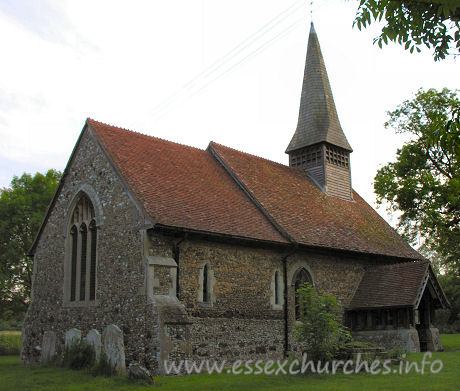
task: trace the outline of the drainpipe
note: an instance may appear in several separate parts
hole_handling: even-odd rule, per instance
[[[180,268],[179,264],[180,260],[180,247],[179,247],[182,242],[187,239],[187,233],[185,233],[183,237],[176,242],[174,244],[172,248],[173,259],[174,259],[177,265],[176,278],[176,296],[179,301],[180,299],[180,282],[179,278]]]
[[[288,329],[289,325],[288,317],[289,313],[288,308],[288,291],[287,268],[287,261],[288,257],[292,256],[297,250],[298,245],[295,244],[290,252],[282,258],[283,266],[283,280],[284,290],[283,294],[284,300],[284,356],[287,357],[289,350],[289,333]]]

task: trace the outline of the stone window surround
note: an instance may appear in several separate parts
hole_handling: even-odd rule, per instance
[[[212,307],[215,302],[216,302],[216,298],[214,294],[214,287],[216,280],[214,276],[214,272],[209,261],[202,261],[202,265],[200,268],[198,279],[199,287],[198,289],[197,300],[200,305],[206,307]],[[207,278],[208,280],[207,292],[209,297],[209,301],[203,301],[203,293],[204,267],[207,266],[207,270],[208,274]]]
[[[289,283],[291,292],[290,294],[292,298],[292,308],[288,311],[295,315],[295,278],[300,270],[303,269],[309,274],[313,287],[317,286],[316,285],[316,280],[315,275],[311,268],[306,261],[302,260],[298,260],[300,261],[296,261],[288,266],[288,277],[287,281],[291,281]],[[295,322],[299,322],[296,319]]]
[[[97,274],[99,253],[98,249],[99,245],[96,246],[96,269],[95,284],[96,294],[94,300],[89,300],[89,294],[87,293],[84,301],[80,301],[77,293],[76,293],[76,301],[70,301],[70,281],[72,254],[72,236],[69,234],[72,227],[72,216],[75,208],[83,195],[87,197],[91,201],[94,211],[94,219],[97,232],[103,224],[104,218],[102,211],[102,205],[97,194],[91,186],[87,184],[83,184],[75,192],[67,210],[67,216],[64,228],[65,247],[64,270],[63,297],[63,306],[68,307],[92,307],[98,305],[97,291],[98,281]],[[78,278],[80,268],[77,266],[77,292],[79,287]],[[87,290],[89,290],[89,279],[87,282]],[[86,248],[90,249],[90,240]],[[89,221],[87,225],[89,229]],[[99,237],[99,233],[97,233],[97,237]]]
[[[284,306],[284,285],[283,276],[280,269],[277,268],[273,271],[270,287],[272,294],[270,297],[270,304],[273,310],[282,310]],[[275,298],[276,291],[278,294],[278,305],[276,302],[276,296]],[[278,285],[276,290],[276,277],[278,277]]]
[[[312,281],[312,285],[315,286],[316,284],[316,277],[314,272],[306,261],[302,260],[298,260],[288,265],[287,281],[290,281],[290,284],[291,288],[294,288],[294,278],[298,271],[303,268],[307,271],[310,276]]]

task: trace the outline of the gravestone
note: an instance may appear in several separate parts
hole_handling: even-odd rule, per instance
[[[68,330],[65,335],[65,348],[68,349],[72,344],[77,343],[81,341],[81,331],[75,328],[71,328],[73,329]]]
[[[54,331],[45,331],[43,335],[42,347],[41,352],[41,358],[40,360],[42,364],[45,364],[53,360],[56,355],[56,335]]]
[[[113,324],[106,327],[103,333],[103,343],[104,351],[107,357],[107,359],[114,369],[119,373],[124,372],[126,368],[125,361],[125,354],[124,347],[123,334],[119,327]]]
[[[102,347],[101,335],[97,330],[93,329],[91,330],[90,330],[85,338],[85,342],[92,347],[95,353],[95,357],[97,363],[99,360]]]
[[[152,376],[148,370],[144,367],[139,364],[135,363],[131,363],[128,368],[128,372],[130,380],[131,379],[138,379],[143,380],[149,383],[149,384],[153,384],[153,380]]]

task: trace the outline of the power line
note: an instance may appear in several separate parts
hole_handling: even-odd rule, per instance
[[[196,93],[191,96],[193,96],[200,92],[210,84],[218,80],[223,77],[229,73],[238,66],[240,65],[250,58],[256,55],[286,35],[292,30],[296,27],[302,22],[304,22],[304,18],[302,18],[297,20],[270,40],[265,42],[264,44],[257,48],[228,69],[223,72],[199,89]]]
[[[223,67],[229,65],[229,63],[253,43],[257,42],[262,37],[264,37],[272,30],[301,7],[300,5],[296,6],[299,1],[297,1],[268,22],[261,28],[252,34],[224,56],[209,67],[201,72],[169,98],[155,108],[156,121],[160,119],[184,101],[191,98],[206,88],[211,84],[228,74],[241,64],[253,57],[286,35],[304,20],[304,17],[298,19],[273,37],[263,43],[235,63],[212,78],[211,77],[219,71]],[[327,4],[324,0],[321,5],[315,7],[315,12]],[[265,32],[259,37],[253,39],[263,31]]]
[[[184,92],[188,89],[193,88],[193,83],[201,78],[209,77],[213,73],[217,71],[238,54],[242,52],[253,43],[260,39],[268,32],[277,26],[296,11],[303,6],[303,0],[297,0],[292,4],[248,37],[246,38],[223,56],[197,75],[154,109],[154,113],[159,112],[166,108],[175,100],[177,96]]]

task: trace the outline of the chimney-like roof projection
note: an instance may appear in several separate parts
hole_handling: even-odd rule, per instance
[[[326,142],[344,149],[351,152],[352,149],[346,138],[339,121],[327,73],[316,32],[312,22],[309,37],[306,61],[297,129],[286,151],[288,153],[295,150],[322,142]]]

